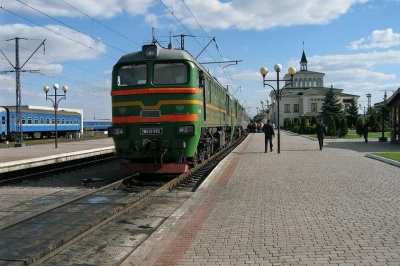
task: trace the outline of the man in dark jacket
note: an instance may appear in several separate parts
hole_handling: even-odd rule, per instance
[[[320,150],[322,150],[323,144],[323,140],[326,133],[326,128],[322,121],[322,119],[320,119],[318,124],[316,126],[316,131],[319,144]]]
[[[267,153],[268,145],[268,141],[270,145],[270,151],[272,152],[273,150],[272,137],[276,136],[275,135],[273,127],[270,120],[268,120],[266,124],[265,123],[262,129],[264,133],[265,137],[265,153]]]

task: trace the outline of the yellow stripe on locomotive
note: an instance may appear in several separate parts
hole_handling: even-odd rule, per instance
[[[153,45],[144,45],[141,51],[125,55],[117,63],[113,68],[112,81],[112,105],[113,125],[109,131],[109,135],[113,137],[118,157],[124,161],[121,169],[126,172],[178,173],[187,171],[188,167],[201,161],[208,157],[217,150],[228,144],[234,137],[242,121],[238,116],[243,109],[229,94],[216,79],[210,76],[208,72],[185,50],[166,49]]]

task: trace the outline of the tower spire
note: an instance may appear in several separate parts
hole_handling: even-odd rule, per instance
[[[303,43],[303,51],[300,63],[300,70],[303,71],[307,71],[307,66],[308,62],[305,54],[304,47],[304,40]]]

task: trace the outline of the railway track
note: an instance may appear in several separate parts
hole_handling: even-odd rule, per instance
[[[165,210],[171,207],[171,212],[181,204],[189,195],[172,200],[164,200],[172,195],[174,191],[194,191],[199,184],[218,163],[223,158],[239,144],[237,143],[213,156],[187,173],[168,181],[145,182],[141,181],[138,175],[134,175],[109,185],[85,194],[37,213],[6,224],[0,228],[0,239],[3,239],[3,245],[10,248],[20,245],[22,239],[27,247],[19,252],[13,251],[13,261],[20,261],[22,265],[35,265],[76,264],[72,261],[66,261],[62,254],[69,250],[77,250],[74,246],[84,243],[84,239],[92,239],[94,234],[99,234],[104,237],[106,231],[113,231],[121,227],[121,223],[129,225],[132,220],[132,213],[136,217],[142,217],[140,213],[153,208]],[[154,220],[140,225],[135,229],[140,231],[139,236],[133,238],[145,240],[156,228]],[[11,236],[12,232],[22,232],[17,238]],[[105,229],[113,223],[118,223],[111,229]],[[151,218],[157,220],[159,225],[163,220],[159,218]],[[127,233],[122,231],[118,236],[123,237]],[[148,202],[155,201],[156,207]],[[89,242],[94,246],[102,244]],[[74,257],[84,256],[75,253]],[[152,217],[146,213],[143,217]],[[130,255],[131,251],[126,252],[126,256]],[[142,242],[138,240],[136,246]],[[148,232],[147,236],[142,231]],[[40,234],[34,233],[40,230]],[[135,249],[134,244],[131,248]],[[118,238],[114,236],[109,238]]]
[[[45,177],[49,175],[53,175],[59,173],[63,173],[90,166],[90,165],[99,164],[111,161],[116,161],[117,159],[116,154],[104,154],[97,156],[89,157],[77,160],[62,162],[56,164],[40,166],[32,168],[14,171],[0,174],[0,186],[15,184],[28,180],[32,180]]]

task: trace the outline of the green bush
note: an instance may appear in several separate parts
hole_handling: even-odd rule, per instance
[[[300,129],[300,126],[297,125],[292,128],[292,132],[297,133],[299,133]]]
[[[309,124],[313,125],[316,125],[318,122],[317,118],[314,116],[312,116],[311,119],[311,123]]]
[[[332,115],[329,119],[327,129],[327,136],[337,137],[336,136],[336,129],[335,120],[333,116]]]
[[[347,119],[343,118],[341,120],[340,118],[339,129],[339,137],[342,138],[346,136],[348,132],[348,128],[347,125],[346,120]]]
[[[290,118],[285,118],[284,121],[284,129],[289,130],[291,130],[292,126],[292,123]]]
[[[363,134],[364,118],[362,116],[358,116],[360,117],[357,117],[356,122],[356,133],[361,137]]]
[[[306,129],[307,123],[308,122],[306,117],[301,117],[301,121],[300,126],[299,133],[303,134],[306,133]]]

